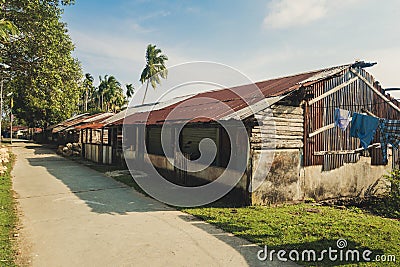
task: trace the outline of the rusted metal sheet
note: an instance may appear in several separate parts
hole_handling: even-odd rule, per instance
[[[267,97],[274,97],[284,95],[300,88],[302,82],[328,70],[324,69],[280,78],[273,79],[256,83],[215,91],[201,93],[172,105],[165,108],[153,111],[135,113],[112,123],[115,125],[119,125],[123,123],[134,124],[145,124],[150,125],[166,123],[167,121],[172,123],[189,121],[193,123],[208,122],[223,118],[233,113],[264,100]],[[173,116],[168,117],[173,110]],[[200,113],[203,117],[197,117]]]
[[[148,103],[136,106],[131,106],[109,118],[108,118],[101,122],[105,125],[113,125],[116,123],[118,124],[119,121],[123,121],[125,117],[127,117],[133,114],[143,113],[158,110],[163,109],[174,104],[185,100],[192,97],[196,94],[191,94],[189,95],[179,96],[165,101],[152,103]]]
[[[94,116],[84,120],[81,125],[75,126],[74,129],[79,130],[90,128],[91,129],[98,129],[103,127],[105,125],[102,123],[101,122],[109,118],[114,115],[116,114],[112,113],[101,113],[94,115]]]
[[[90,114],[86,113],[82,113],[84,114],[80,114],[72,117],[64,121],[57,124],[52,125],[47,127],[46,130],[51,130],[55,128],[63,125],[63,123],[66,123],[83,117],[86,117]]]
[[[79,116],[79,117],[62,122],[58,124],[52,129],[52,133],[57,133],[65,130],[73,126],[75,126],[83,122],[84,120],[94,116],[95,115],[82,114],[84,115]]]
[[[99,122],[104,120],[116,114],[109,112],[104,112],[106,113],[102,113],[94,114],[92,117],[88,117],[90,118],[84,120],[83,123],[90,123]]]
[[[358,81],[350,84],[340,90],[309,106],[305,110],[305,131],[304,166],[322,165],[324,170],[330,170],[341,166],[345,163],[356,162],[360,154],[335,155],[315,156],[314,152],[321,151],[344,150],[353,150],[359,148],[360,144],[358,139],[350,137],[350,127],[343,131],[336,127],[314,136],[308,137],[309,134],[324,126],[334,122],[334,112],[335,108],[340,108],[348,110],[352,112],[361,112],[362,109],[367,109],[380,118],[396,119],[400,119],[400,114],[388,104],[372,90],[360,79]],[[307,90],[313,94],[315,99],[321,95],[354,77],[349,68],[344,69],[334,77],[317,82],[309,86]],[[366,78],[378,90],[384,94],[383,89],[374,80],[372,76],[363,69],[359,69],[359,74]],[[382,164],[380,149],[373,149],[371,152],[371,163],[378,165]],[[372,143],[379,143],[379,131],[378,131]],[[400,106],[396,100],[390,98],[393,103]]]

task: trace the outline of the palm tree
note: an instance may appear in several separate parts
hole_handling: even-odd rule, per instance
[[[86,73],[85,76],[85,78],[83,82],[83,86],[85,91],[84,100],[84,111],[85,113],[88,109],[88,107],[89,95],[91,98],[94,90],[94,88],[93,83],[94,79],[92,75],[90,73]]]
[[[164,62],[168,60],[168,58],[166,55],[162,54],[161,55],[162,51],[154,45],[148,44],[146,52],[146,65],[141,74],[140,80],[142,84],[147,81],[146,88],[142,103],[143,105],[148,90],[149,82],[152,86],[155,90],[157,84],[160,84],[161,80],[160,78],[166,78],[168,73]]]
[[[105,102],[106,106],[106,111],[114,110],[116,105],[119,100],[121,93],[123,96],[121,85],[114,76],[109,76],[107,80],[106,81],[106,88],[104,92],[103,93],[103,101]]]
[[[134,93],[134,89],[133,84],[127,84],[125,85],[126,87],[126,94],[127,98],[131,98],[132,97]]]
[[[104,80],[100,75],[100,83],[97,90],[97,97],[99,105],[99,109],[106,111],[113,111],[115,112],[121,109],[122,106],[126,103],[126,99],[123,90],[119,81],[113,76],[104,75]]]
[[[105,109],[104,108],[104,94],[107,89],[107,83],[108,75],[105,75],[104,77],[104,81],[103,79],[100,75],[99,77],[100,83],[98,87],[97,92],[98,108],[101,110]]]

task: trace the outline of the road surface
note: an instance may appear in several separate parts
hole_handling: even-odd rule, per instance
[[[257,259],[257,252],[260,248],[220,230],[191,216],[178,211],[141,194],[130,188],[98,172],[80,164],[58,156],[54,152],[39,145],[23,143],[13,145],[13,152],[18,157],[13,172],[13,184],[20,210],[22,227],[20,235],[22,242],[22,254],[29,259],[31,266],[210,266],[257,266],[265,264]],[[278,262],[269,262],[269,266],[283,266]]]

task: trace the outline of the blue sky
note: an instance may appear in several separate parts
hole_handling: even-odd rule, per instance
[[[348,63],[358,59],[378,62],[378,66],[368,69],[384,87],[400,87],[400,79],[398,61],[400,57],[400,1],[392,0],[383,1],[373,0],[317,0],[227,1],[189,1],[107,0],[103,1],[87,0],[76,0],[76,5],[65,8],[64,21],[67,22],[72,39],[76,46],[74,54],[82,63],[83,70],[96,77],[107,74],[114,75],[123,83],[133,83],[136,88],[140,86],[139,77],[145,63],[145,49],[148,43],[156,44],[169,57],[168,66],[197,60],[219,62],[236,68],[255,81]],[[400,98],[400,92],[394,95]]]

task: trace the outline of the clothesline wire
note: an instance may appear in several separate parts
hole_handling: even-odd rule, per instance
[[[396,103],[392,101],[388,101],[384,100],[383,101],[379,101],[374,103],[354,104],[350,104],[346,105],[345,104],[335,105],[331,105],[317,106],[313,106],[313,108],[325,109],[326,108],[332,108],[351,107],[357,107],[372,106],[376,106],[381,104],[388,103],[392,102],[392,103],[396,104]]]

